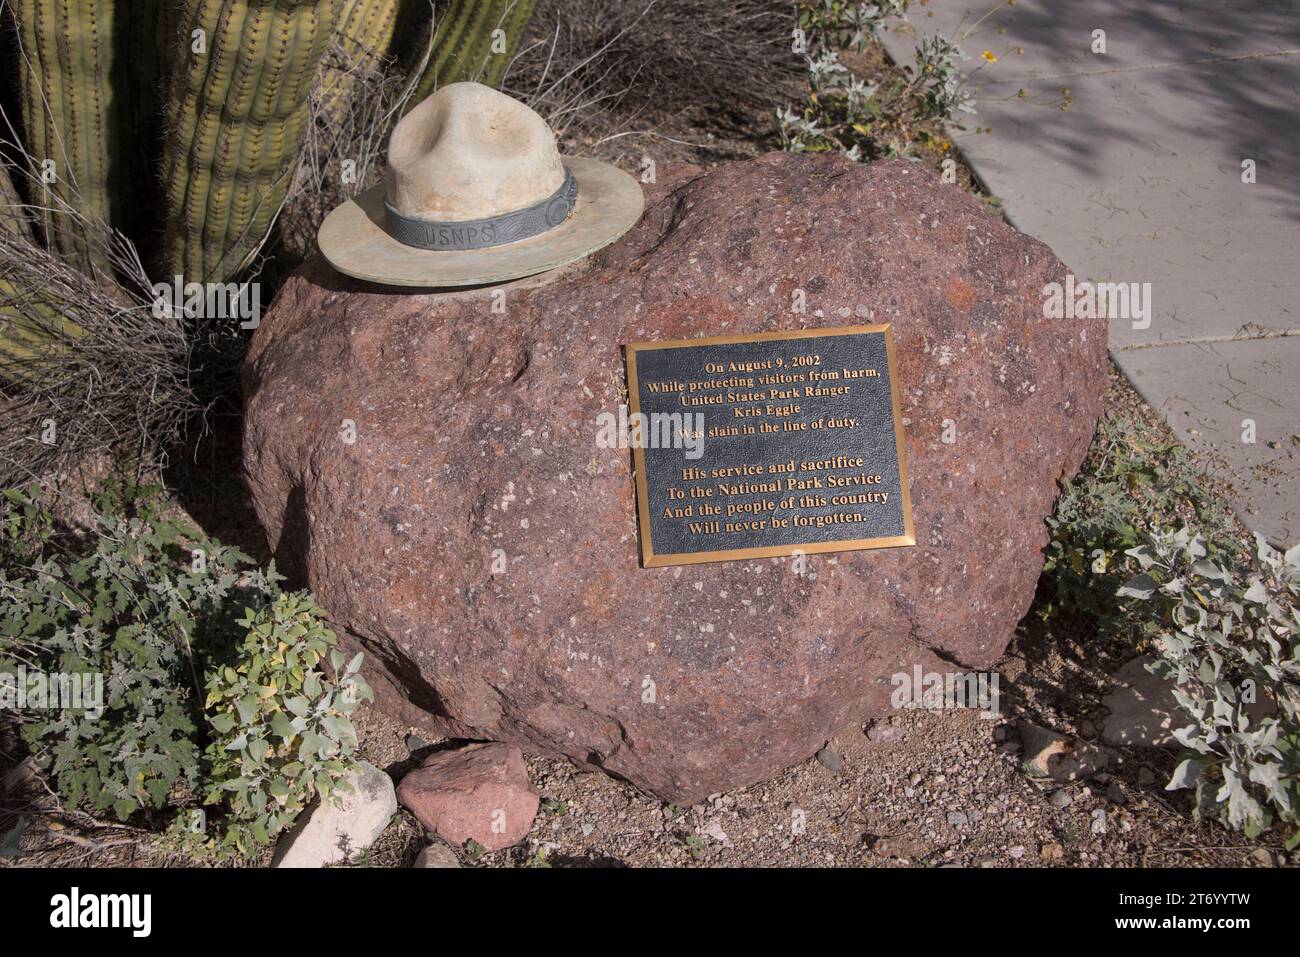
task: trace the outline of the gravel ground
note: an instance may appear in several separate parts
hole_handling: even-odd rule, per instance
[[[1276,844],[1253,844],[1212,824],[1197,825],[1160,790],[1170,764],[1166,756],[1113,753],[1111,772],[1071,784],[1037,780],[1024,774],[1014,720],[989,720],[972,711],[908,711],[835,737],[823,752],[764,784],[717,795],[684,809],[661,802],[599,772],[585,771],[563,761],[529,758],[530,779],[542,794],[542,807],[525,844],[473,860],[461,851],[465,866],[666,866],[1035,867],[1266,866],[1300,863],[1300,855],[1287,856]],[[425,841],[418,824],[404,811],[366,863],[396,867],[410,862]],[[373,713],[365,726],[367,751],[399,768],[407,759],[406,730]]]

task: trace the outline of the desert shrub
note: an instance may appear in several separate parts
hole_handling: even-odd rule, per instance
[[[315,796],[329,798],[352,768],[351,757],[357,748],[357,736],[349,716],[373,694],[359,674],[361,653],[345,664],[334,634],[323,624],[323,612],[306,593],[283,593],[257,611],[250,609],[238,624],[246,631],[225,664],[216,663],[207,671],[205,711],[214,734],[204,753],[209,777],[205,803],[223,806],[227,812],[220,828],[205,846],[214,852],[248,854],[286,829]],[[335,678],[322,669],[327,657]]]
[[[1172,790],[1194,787],[1196,815],[1219,819],[1253,837],[1277,820],[1294,826],[1300,818],[1300,586],[1300,545],[1280,554],[1259,537],[1252,557],[1237,568],[1211,560],[1204,539],[1185,529],[1151,535],[1145,543],[1127,551],[1142,571],[1118,590],[1121,596],[1143,604],[1136,608],[1158,654],[1151,672],[1175,682],[1174,697],[1190,722],[1172,733],[1189,751],[1166,786]],[[1300,842],[1299,829],[1289,839],[1292,846]]]
[[[160,460],[206,408],[194,385],[199,344],[180,316],[158,313],[151,286],[128,244],[101,224],[86,224],[81,235],[119,268],[120,282],[111,285],[62,261],[23,232],[0,231],[0,487],[20,485],[89,455],[116,449],[137,455],[143,449],[155,450]]]
[[[783,86],[797,77],[799,60],[790,50],[792,23],[789,5],[771,0],[733,0],[706,4],[691,0],[539,0],[525,41],[503,86],[538,111],[567,143],[581,143],[622,129],[634,121],[642,130],[659,118],[688,114],[695,124],[719,129],[748,127],[751,109],[772,109],[784,96]]]
[[[189,848],[248,854],[288,825],[315,794],[328,794],[349,770],[356,741],[348,716],[370,692],[358,674],[360,655],[345,665],[309,594],[283,592],[274,566],[259,570],[248,556],[171,517],[157,488],[116,481],[94,497],[94,527],[82,532],[59,526],[38,491],[11,489],[0,493],[0,684],[35,762],[68,806],[113,814],[121,820],[181,808],[202,797],[222,814],[196,829],[193,815],[179,815]],[[34,695],[57,675],[74,676],[89,693],[70,702],[15,697],[19,683]]]
[[[891,19],[906,19],[907,2],[847,3],[837,0],[819,0],[799,6],[799,24],[805,34],[808,93],[799,104],[777,110],[777,123],[783,148],[797,152],[841,151],[857,161],[894,156],[911,156],[919,144],[941,154],[952,146],[937,128],[942,123],[957,124],[959,114],[976,112],[959,62],[965,58],[957,44],[940,36],[923,38],[916,48],[914,67],[882,70],[884,81],[866,84],[841,58],[842,53],[860,53],[877,42],[878,31]]]
[[[0,670],[17,683],[21,674],[40,682],[50,675],[83,676],[92,702],[94,682],[100,682],[102,707],[32,708],[21,711],[23,738],[69,804],[112,811],[123,821],[140,809],[162,809],[176,785],[195,786],[199,773],[198,725],[194,702],[198,669],[192,643],[200,631],[219,631],[234,624],[225,608],[247,559],[240,551],[203,540],[197,532],[163,515],[153,489],[118,484],[96,498],[96,523],[91,537],[62,536],[39,498],[28,491],[6,490],[3,502],[3,550],[0,561]],[[267,583],[259,575],[240,590],[257,591]]]
[[[1132,417],[1106,412],[1082,470],[1063,486],[1053,515],[1048,520],[1051,537],[1046,550],[1044,575],[1040,585],[1037,613],[1045,619],[1064,614],[1083,614],[1107,630],[1125,630],[1124,613],[1116,599],[1116,590],[1132,573],[1125,552],[1144,543],[1152,525],[1167,527],[1188,524],[1200,529],[1211,558],[1235,562],[1241,553],[1237,532],[1229,512],[1207,484],[1182,445]]]

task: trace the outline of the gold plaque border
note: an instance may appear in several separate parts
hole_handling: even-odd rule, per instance
[[[742,334],[625,344],[624,348],[629,394],[629,407],[633,416],[640,413],[639,391],[636,358],[639,351],[777,340],[789,340],[883,333],[885,337],[896,446],[903,503],[904,535],[829,542],[756,547],[691,553],[656,553],[653,549],[643,448],[635,447],[633,451],[642,564],[645,568],[788,556],[798,551],[807,554],[883,548],[916,545],[900,408],[900,393],[891,323],[880,324]]]

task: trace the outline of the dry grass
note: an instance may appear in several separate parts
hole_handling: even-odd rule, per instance
[[[17,485],[104,451],[112,451],[157,464],[204,408],[193,389],[193,333],[180,315],[158,314],[149,280],[131,242],[102,223],[90,220],[54,196],[43,210],[51,216],[77,218],[80,231],[95,245],[113,274],[89,276],[53,255],[24,231],[0,231],[0,456],[0,485]],[[29,206],[24,212],[43,211]]]
[[[506,77],[504,89],[536,109],[556,129],[563,149],[619,159],[632,150],[630,140],[650,142],[673,157],[705,162],[754,152],[750,145],[736,147],[734,140],[752,141],[756,132],[771,124],[771,111],[789,96],[803,62],[789,51],[793,15],[790,5],[769,0],[729,0],[706,4],[684,0],[540,0],[525,41]],[[614,141],[618,149],[600,149]]]

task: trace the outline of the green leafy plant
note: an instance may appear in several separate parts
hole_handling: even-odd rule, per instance
[[[177,809],[167,834],[169,842],[199,856],[250,855],[285,829],[313,798],[329,799],[353,768],[357,740],[351,715],[372,693],[360,675],[361,654],[346,662],[311,595],[281,591],[275,567],[259,570],[246,555],[171,517],[157,488],[116,481],[94,498],[95,524],[88,534],[61,527],[36,489],[9,489],[0,494],[0,676],[7,690],[52,687],[64,676],[76,676],[79,688],[100,687],[103,692],[51,704],[47,695],[4,703],[16,712],[25,744],[67,805],[127,818]],[[192,806],[199,799],[218,812],[212,818]]]
[[[883,68],[883,81],[868,84],[840,59],[878,45],[877,35],[887,20],[905,18],[906,1],[850,4],[837,0],[822,0],[799,7],[799,22],[807,37],[806,61],[808,94],[802,103],[777,110],[778,132],[784,149],[796,152],[841,151],[856,161],[896,156],[919,158],[918,151],[939,159],[952,148],[939,126],[954,122],[960,113],[974,113],[974,105],[957,62],[964,58],[957,44],[938,36],[923,39],[916,49],[915,68]]]
[[[708,843],[706,838],[697,834],[687,834],[682,837],[683,843],[686,847],[693,858],[698,861],[702,860],[706,857]]]
[[[1259,537],[1253,558],[1238,569],[1212,561],[1203,538],[1183,529],[1170,533],[1152,533],[1147,542],[1127,551],[1142,571],[1119,589],[1120,596],[1146,604],[1147,626],[1159,655],[1150,670],[1175,683],[1173,694],[1191,723],[1172,732],[1189,752],[1166,786],[1171,789],[1195,788],[1197,815],[1217,818],[1253,837],[1277,820],[1295,827],[1300,818],[1300,603],[1300,545],[1282,554]],[[1300,830],[1296,830],[1289,843],[1300,843]]]
[[[798,10],[798,24],[805,34],[824,39],[829,44],[840,49],[862,50],[871,38],[877,37],[881,26],[888,20],[896,18],[905,21],[909,0],[879,0],[873,3],[850,3],[843,0],[822,0],[816,2],[801,4]]]
[[[47,507],[32,490],[5,490],[0,505],[0,670],[14,681],[48,681],[50,676],[77,676],[84,686],[100,682],[102,701],[89,707],[30,708],[20,711],[23,738],[68,803],[100,811],[111,809],[123,821],[141,809],[160,810],[177,786],[194,787],[199,779],[197,688],[200,666],[193,646],[236,627],[228,602],[234,594],[249,602],[270,588],[274,574],[249,568],[249,558],[238,550],[206,539],[195,529],[165,516],[154,488],[119,483],[97,497],[93,539],[59,534]]]
[[[205,709],[214,734],[205,752],[209,777],[205,803],[220,805],[227,811],[210,847],[217,852],[249,854],[286,829],[315,796],[329,800],[352,769],[358,739],[350,717],[361,702],[374,696],[359,673],[362,657],[359,653],[345,664],[334,634],[323,623],[323,612],[306,593],[281,593],[259,610],[249,609],[239,623],[246,633],[225,663],[214,663],[207,673]],[[328,659],[332,675],[322,667]]]
[[[1218,497],[1206,485],[1184,447],[1132,417],[1105,412],[1088,458],[1078,475],[1063,486],[1053,516],[1047,520],[1052,535],[1045,553],[1045,566],[1036,609],[1040,618],[1082,614],[1106,630],[1129,628],[1115,591],[1130,575],[1126,551],[1145,542],[1150,526],[1193,523],[1200,528],[1210,557],[1234,563],[1242,552],[1231,516]]]
[[[527,859],[524,866],[528,868],[547,869],[552,867],[549,858],[549,851],[547,847],[543,846],[539,846]]]

